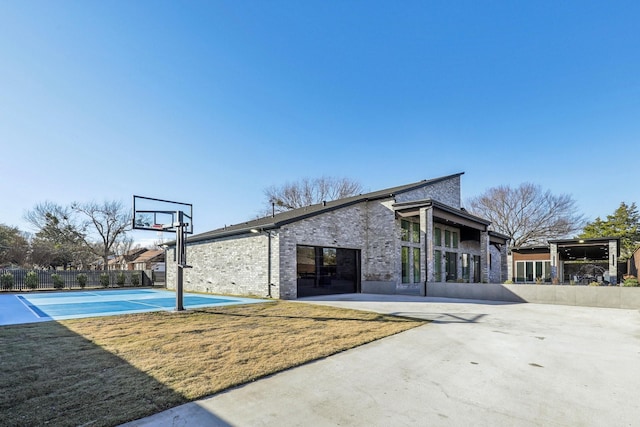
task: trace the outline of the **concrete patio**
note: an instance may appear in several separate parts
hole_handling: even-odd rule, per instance
[[[187,404],[126,425],[140,426],[234,425],[323,426],[345,425],[354,426],[439,426],[594,426],[598,425],[627,426],[640,425],[640,401],[637,396],[640,378],[640,312],[636,310],[511,303],[402,296],[351,294],[305,299],[299,303],[325,304],[430,319],[430,324],[284,372],[200,401]]]

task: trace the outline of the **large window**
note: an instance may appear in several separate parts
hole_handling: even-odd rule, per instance
[[[445,263],[446,281],[456,281],[458,276],[457,275],[457,253],[451,252],[445,252]]]
[[[442,252],[439,250],[435,250],[434,253],[434,279],[437,283],[442,281]]]
[[[360,254],[359,250],[336,248],[305,246],[297,246],[297,283],[298,297],[328,294],[359,292],[360,262]]]
[[[455,231],[445,230],[445,238],[444,236],[445,243],[445,247],[459,248],[458,247],[458,241],[459,243],[458,233]]]
[[[406,220],[401,220],[401,240],[407,242],[420,243],[420,226],[418,223],[414,223]]]
[[[420,283],[421,279],[421,270],[420,253],[420,249],[418,248],[413,248],[413,282],[416,283]]]
[[[405,220],[401,220],[401,239],[402,241],[406,241],[408,242],[410,238],[410,232],[411,224],[409,221]]]
[[[402,283],[419,283],[421,278],[420,257],[420,251],[419,244],[421,240],[420,224],[403,219],[401,221],[401,240],[408,243],[401,247],[401,269]]]
[[[434,231],[434,246],[442,246],[442,230],[439,228],[435,228]]]
[[[550,261],[516,261],[516,282],[551,282],[551,265]]]
[[[410,247],[403,246],[401,250],[402,277],[402,283],[409,283],[410,279],[409,277],[410,273],[410,262],[409,253]]]
[[[462,278],[465,282],[469,282],[471,277],[471,271],[472,267],[471,260],[471,255],[469,254],[464,253],[461,257],[461,262]]]
[[[472,275],[473,277],[473,281],[478,284],[481,280],[481,257],[477,255],[473,255],[473,271]]]
[[[419,248],[412,248],[403,246],[401,255],[402,275],[402,283],[420,283],[421,279],[421,264],[420,257],[421,253]]]

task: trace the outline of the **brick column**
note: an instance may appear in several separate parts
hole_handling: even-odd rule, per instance
[[[481,231],[480,235],[481,267],[481,283],[489,283],[490,279],[490,240],[488,231]]]
[[[558,255],[557,243],[550,243],[550,251],[551,273],[551,279],[553,284],[561,284],[563,280],[560,276],[561,273],[559,268],[560,262]]]
[[[618,279],[617,274],[618,270],[617,267],[618,262],[617,255],[618,249],[616,240],[609,240],[609,265],[610,283],[613,285],[618,285]]]
[[[509,265],[513,266],[512,265],[512,258],[509,254],[508,247],[508,241],[507,244],[501,245],[500,250],[501,260],[500,277],[498,278],[498,282],[501,283],[508,279],[510,280],[511,278],[508,272],[510,270]]]
[[[434,267],[433,244],[433,211],[432,207],[420,208],[420,218],[421,238],[424,237],[423,253],[421,261],[424,275],[422,276],[426,283],[434,281]]]

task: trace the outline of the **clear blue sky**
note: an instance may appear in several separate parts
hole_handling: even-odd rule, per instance
[[[0,222],[28,230],[23,213],[45,199],[64,204],[74,201],[130,200],[133,194],[193,203],[196,233],[254,218],[264,207],[263,189],[304,177],[337,176],[358,180],[370,191],[463,171],[463,200],[496,185],[533,182],[555,193],[572,195],[588,219],[612,213],[622,201],[639,203],[640,121],[640,2],[636,1],[264,1],[64,1],[0,0]]]

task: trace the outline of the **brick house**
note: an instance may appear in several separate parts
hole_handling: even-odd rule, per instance
[[[164,271],[164,262],[165,262],[163,250],[145,250],[136,257],[136,258],[129,263],[132,270],[143,270]]]
[[[467,213],[461,206],[460,181],[462,173],[418,182],[301,208],[192,236],[187,239],[187,261],[194,268],[184,269],[184,291],[265,296],[286,299],[325,294],[348,293],[425,294],[428,282],[499,283],[507,279],[506,236],[489,231],[490,222]],[[173,254],[175,247],[170,246],[167,255],[167,285],[175,287],[176,269]]]
[[[133,266],[131,263],[132,261],[146,251],[148,250],[144,248],[135,248],[128,251],[123,255],[115,256],[108,260],[108,270],[112,271],[129,270],[134,270]]]

